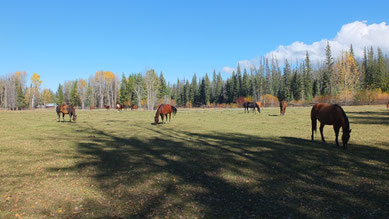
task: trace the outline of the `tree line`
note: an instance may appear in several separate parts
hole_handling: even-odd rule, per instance
[[[151,110],[159,103],[171,103],[175,105],[187,107],[222,104],[234,104],[239,97],[254,101],[273,102],[284,100],[288,101],[317,102],[341,102],[345,104],[372,103],[377,93],[389,92],[389,58],[383,54],[381,49],[365,48],[363,58],[359,59],[355,58],[352,46],[335,59],[332,55],[329,43],[328,42],[325,51],[325,60],[315,65],[311,63],[308,51],[303,61],[292,63],[284,59],[282,66],[276,58],[261,58],[257,67],[250,69],[242,69],[239,64],[229,78],[223,80],[220,72],[213,71],[211,80],[208,74],[198,79],[195,73],[191,80],[185,79],[172,84],[166,82],[162,72],[158,75],[152,68],[144,73],[132,73],[128,77],[123,73],[120,77],[110,71],[98,71],[87,79],[79,79],[59,84],[56,92],[46,89],[41,90],[42,82],[39,75],[34,73],[30,80],[29,86],[27,86],[26,72],[17,72],[0,77],[0,108],[13,109],[33,108],[50,103],[62,104],[69,103],[84,108],[91,106],[102,109],[105,104],[113,107],[118,103],[126,105],[136,105]]]

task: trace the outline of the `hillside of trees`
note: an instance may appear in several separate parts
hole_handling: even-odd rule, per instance
[[[331,46],[327,43],[325,60],[320,63],[313,65],[307,51],[305,60],[293,63],[288,60],[283,60],[282,67],[276,58],[262,58],[258,67],[254,69],[243,69],[238,65],[236,71],[227,79],[223,80],[220,72],[213,71],[211,80],[207,73],[202,79],[193,74],[192,79],[177,80],[177,82],[172,84],[166,82],[161,71],[158,75],[152,68],[143,74],[139,73],[118,75],[110,71],[98,71],[87,79],[78,79],[60,84],[55,92],[48,89],[41,89],[42,82],[39,75],[34,73],[28,85],[26,72],[16,72],[0,77],[0,107],[11,110],[33,108],[50,103],[62,104],[68,102],[83,108],[94,106],[98,108],[108,105],[112,107],[117,103],[140,106],[151,111],[158,103],[169,103],[179,106],[191,107],[206,106],[234,106],[238,98],[256,101],[262,101],[266,105],[274,105],[283,100],[300,104],[316,102],[324,102],[339,103],[343,105],[354,104],[371,104],[382,103],[389,100],[389,58],[382,53],[381,49],[365,48],[363,58],[359,60],[355,58],[352,46],[339,57],[334,58],[331,53]]]

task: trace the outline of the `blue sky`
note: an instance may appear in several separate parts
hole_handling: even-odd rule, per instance
[[[86,79],[98,70],[109,70],[121,76],[123,71],[127,76],[133,72],[142,72],[152,67],[158,72],[163,71],[165,78],[171,82],[185,78],[190,79],[195,72],[199,76],[212,73],[213,69],[220,72],[225,66],[235,67],[240,60],[248,60],[265,55],[283,45],[290,45],[298,40],[308,45],[323,39],[333,39],[344,25],[357,21],[366,21],[367,25],[389,22],[389,1],[174,1],[33,1],[3,0],[0,4],[0,75],[18,71],[26,71],[29,77],[35,72],[41,75],[42,87],[56,91],[59,83],[80,78]],[[223,73],[225,78],[229,73]]]

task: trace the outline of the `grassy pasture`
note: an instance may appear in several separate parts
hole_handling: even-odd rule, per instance
[[[389,218],[389,111],[383,106],[355,106],[344,108],[349,118],[352,130],[349,148],[345,150],[336,146],[332,127],[326,126],[324,131],[327,143],[321,143],[319,131],[315,137],[315,141],[311,143],[310,108],[287,108],[285,116],[279,116],[279,108],[266,108],[261,114],[245,113],[241,110],[179,110],[172,122],[164,125],[152,125],[154,112],[134,111],[79,110],[77,123],[57,122],[55,110],[43,110],[16,112],[0,112],[0,218],[40,218],[44,217],[75,218],[131,218],[136,217],[207,218],[308,217],[354,218],[359,217]]]

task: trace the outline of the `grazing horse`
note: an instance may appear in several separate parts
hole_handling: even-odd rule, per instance
[[[63,120],[64,122],[64,116],[65,114],[69,114],[69,122],[71,122],[72,115],[73,117],[73,121],[76,122],[77,118],[76,112],[75,111],[76,107],[71,105],[63,104],[62,105],[58,105],[56,108],[56,110],[58,117],[58,121],[60,121],[60,113],[62,113]]]
[[[339,145],[338,138],[340,127],[342,127],[343,134],[342,137],[343,146],[346,150],[347,144],[349,140],[351,131],[349,121],[343,109],[339,105],[335,104],[329,105],[331,104],[320,103],[316,103],[312,108],[311,112],[312,130],[312,134],[311,139],[313,142],[314,136],[314,130],[316,133],[316,120],[320,120],[320,131],[321,137],[323,142],[325,142],[323,134],[323,129],[325,125],[333,125],[336,137],[336,143],[338,147]]]
[[[90,110],[92,110],[96,108],[94,106],[90,106]]]
[[[118,111],[122,111],[122,110],[124,107],[125,106],[119,103],[117,104],[116,105],[116,109],[118,109]]]
[[[131,110],[135,110],[139,108],[138,107],[137,105],[132,105],[131,108]]]
[[[108,105],[104,105],[104,108],[108,110],[110,109],[110,106]]]
[[[256,104],[258,108],[262,108],[263,111],[264,109],[264,108],[263,104],[259,101],[257,102],[256,103]]]
[[[388,109],[389,107],[389,100],[386,106],[387,106]]]
[[[247,101],[243,103],[244,109],[245,107],[245,112],[248,112],[249,114],[249,108],[252,108],[253,110],[253,112],[255,112],[255,108],[257,108],[258,112],[260,112],[260,108],[259,107],[256,103]]]
[[[280,101],[280,114],[283,115],[285,114],[286,109],[287,105],[288,105],[286,101]]]
[[[164,122],[164,115],[166,118],[166,123],[169,114],[169,123],[171,119],[171,113],[175,114],[174,115],[178,112],[177,111],[176,107],[172,106],[169,104],[160,104],[157,109],[155,117],[155,121],[154,124],[158,124],[159,122],[159,116],[161,116],[162,122],[163,124]]]

